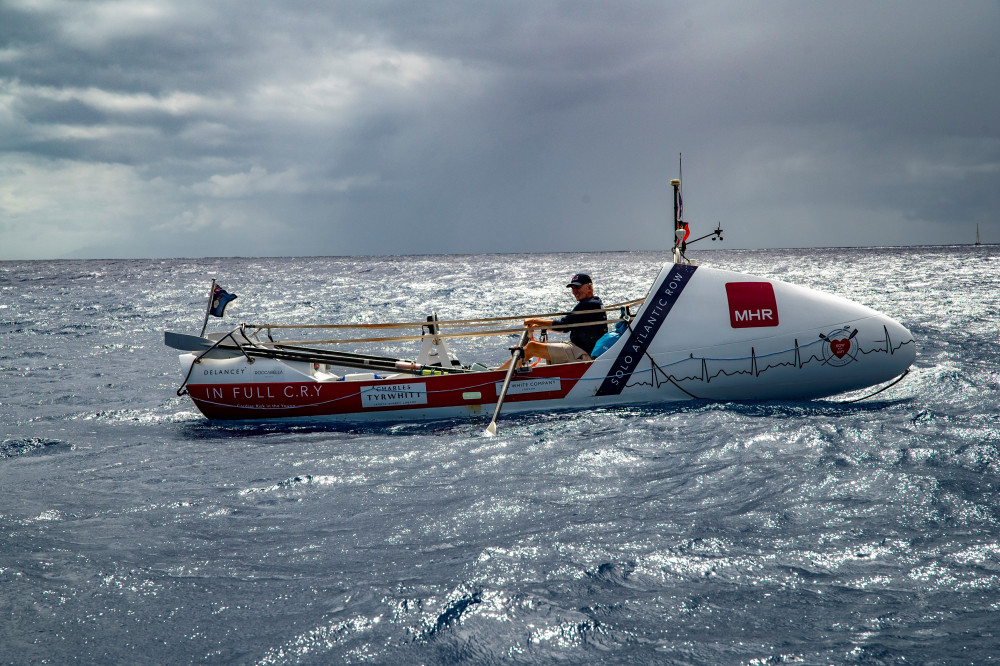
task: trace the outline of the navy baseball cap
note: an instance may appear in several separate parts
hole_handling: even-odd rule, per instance
[[[592,284],[591,277],[587,274],[581,273],[573,275],[567,287],[580,286],[587,284]]]

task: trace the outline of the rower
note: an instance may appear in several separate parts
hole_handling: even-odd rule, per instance
[[[570,340],[566,342],[543,342],[531,340],[524,345],[523,359],[542,358],[550,364],[570,363],[591,360],[591,353],[596,343],[607,331],[607,319],[602,300],[594,295],[593,282],[588,273],[576,273],[566,286],[571,289],[577,304],[569,314],[556,319],[550,319],[537,317],[524,320],[524,326],[529,329],[538,328],[570,333]],[[591,326],[569,326],[592,321],[597,323]],[[509,360],[497,369],[506,369],[512,361]]]

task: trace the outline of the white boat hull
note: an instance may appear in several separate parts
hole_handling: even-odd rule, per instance
[[[715,400],[776,400],[821,398],[886,382],[905,372],[915,359],[915,342],[911,333],[894,319],[843,298],[775,280],[765,280],[717,269],[670,264],[663,269],[632,325],[632,335],[624,336],[590,368],[575,391],[586,391],[587,380],[599,381],[605,394],[619,393],[633,401],[642,394],[662,400],[694,397]]]

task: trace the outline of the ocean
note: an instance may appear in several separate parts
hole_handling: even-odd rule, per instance
[[[690,251],[702,264],[784,280],[845,296],[893,316],[914,332],[918,360],[904,381],[867,400],[758,403],[688,401],[656,407],[502,416],[497,438],[482,437],[484,420],[359,425],[312,422],[223,424],[208,422],[176,390],[182,378],[176,351],[163,346],[163,330],[199,333],[212,277],[238,297],[209,331],[240,323],[406,321],[529,314],[571,308],[567,276],[588,271],[606,304],[643,296],[667,252],[433,256],[41,261],[0,261],[0,663],[479,664],[978,664],[996,661],[1000,648],[1000,425],[998,418],[1000,246]],[[495,365],[509,357],[507,338],[455,341],[460,360]],[[386,343],[376,353],[414,357],[413,343]]]

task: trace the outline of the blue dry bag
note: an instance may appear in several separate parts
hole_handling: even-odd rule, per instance
[[[613,345],[627,328],[627,324],[623,321],[620,321],[615,324],[615,328],[598,339],[593,350],[590,355],[593,360],[598,357]]]

